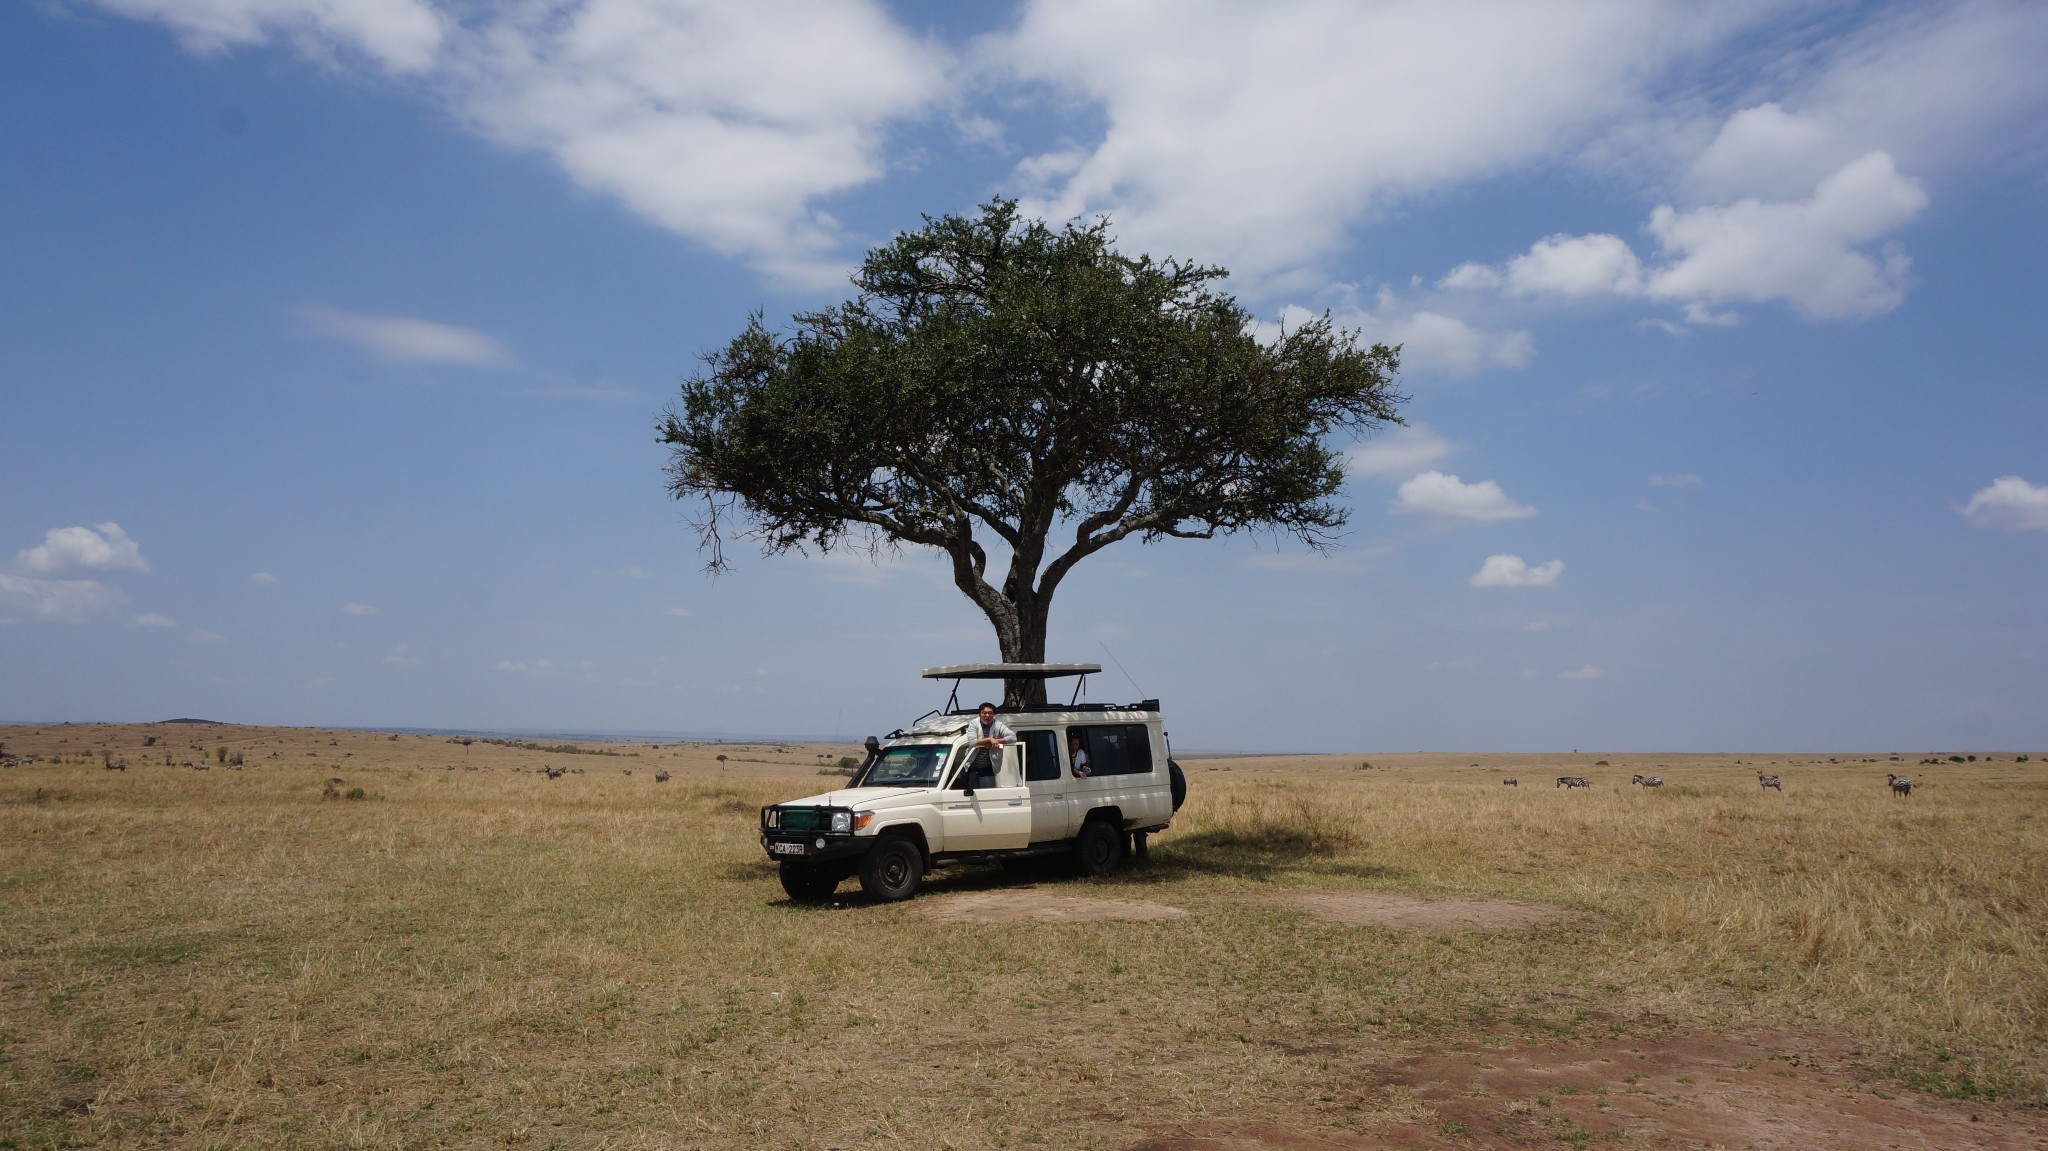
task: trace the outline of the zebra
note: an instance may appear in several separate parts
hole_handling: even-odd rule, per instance
[[[1632,777],[1632,783],[1648,788],[1655,788],[1663,786],[1663,781],[1661,777],[1651,776],[1644,776],[1639,774]]]
[[[1583,777],[1558,777],[1556,786],[1569,789],[1576,788],[1583,788],[1590,789],[1590,781]]]
[[[1888,778],[1892,792],[1897,796],[1909,797],[1913,790],[1914,784],[1910,778],[1901,777],[1888,773]]]
[[[667,782],[671,778],[670,773],[665,770],[657,770],[654,778],[657,783]]]
[[[1767,789],[1776,790],[1782,793],[1782,784],[1779,776],[1760,773],[1758,775],[1760,789]]]
[[[1514,777],[1508,777],[1503,779],[1503,786],[1518,787],[1519,785],[1518,778]]]

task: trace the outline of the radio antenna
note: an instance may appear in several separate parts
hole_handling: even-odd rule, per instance
[[[1109,657],[1114,665],[1123,673],[1141,698],[1146,698],[1146,694],[1124,667],[1111,650],[1107,647],[1106,643],[1098,639],[1098,643]]]

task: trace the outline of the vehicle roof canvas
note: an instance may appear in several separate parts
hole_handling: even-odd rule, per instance
[[[1000,663],[956,665],[925,669],[921,675],[927,679],[1051,679],[1098,674],[1102,669],[1096,664]]]

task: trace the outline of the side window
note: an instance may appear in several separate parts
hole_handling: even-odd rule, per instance
[[[1050,730],[1027,730],[1019,733],[1024,746],[1025,774],[1026,781],[1047,781],[1058,780],[1061,776],[1057,732]]]
[[[1152,750],[1149,735],[1149,728],[1144,724],[1124,726],[1127,739],[1127,774],[1150,774],[1153,770]]]
[[[1148,728],[1142,724],[1127,725],[1105,725],[1073,729],[1082,733],[1094,775],[1149,774],[1154,770]]]

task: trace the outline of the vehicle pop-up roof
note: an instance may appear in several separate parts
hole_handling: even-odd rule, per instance
[[[975,709],[958,707],[959,684],[964,680],[1054,679],[1076,677],[1077,681],[1073,696],[1068,705],[1045,705],[1018,709],[998,708],[1010,712],[1024,711],[1127,710],[1158,711],[1159,700],[1146,700],[1127,705],[1078,703],[1079,696],[1085,688],[1086,677],[1101,671],[1101,665],[1084,663],[1057,664],[1043,663],[983,663],[956,665],[924,669],[923,678],[937,680],[952,679],[954,683],[944,714],[972,714]]]

